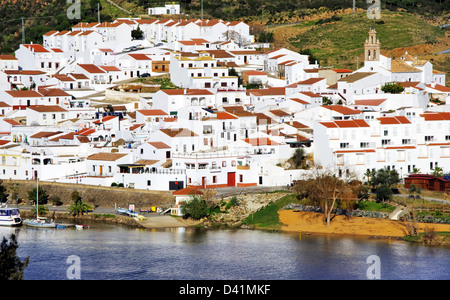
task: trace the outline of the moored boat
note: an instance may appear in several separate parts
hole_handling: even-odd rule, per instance
[[[87,225],[77,225],[79,224],[75,225],[76,229],[87,229],[91,226]]]
[[[24,221],[24,224],[30,227],[41,228],[56,228],[56,223],[52,220],[42,219],[39,218],[35,219],[28,219]]]
[[[22,225],[22,220],[20,216],[20,212],[18,208],[8,208],[5,204],[4,206],[0,206],[0,226],[18,226]]]
[[[36,172],[36,178],[37,182],[36,187],[36,218],[34,219],[28,219],[23,222],[26,225],[30,227],[41,228],[56,228],[56,224],[57,223],[52,220],[50,221],[44,218],[39,218],[38,212],[39,198],[39,181]]]

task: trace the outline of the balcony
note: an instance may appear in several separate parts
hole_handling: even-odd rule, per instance
[[[237,165],[237,169],[240,170],[250,170],[250,166],[246,165],[242,166],[243,165]]]

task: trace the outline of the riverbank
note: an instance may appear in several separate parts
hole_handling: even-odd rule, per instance
[[[143,229],[159,229],[166,228],[189,227],[195,225],[196,222],[186,220],[168,215],[160,215],[155,213],[147,214],[146,219],[144,220],[139,220],[135,218],[109,213],[90,213],[76,217],[68,215],[66,211],[50,211],[45,217],[50,219],[54,219],[58,223],[81,224],[84,222],[100,222],[118,225],[123,225]],[[21,210],[21,215],[22,219],[33,218],[34,216],[30,210]]]
[[[334,234],[357,235],[367,236],[388,237],[405,237],[408,233],[402,221],[363,217],[357,217],[335,216],[328,227],[323,221],[323,214],[319,213],[298,211],[294,210],[281,210],[278,212],[281,224],[281,230],[286,231],[291,231],[309,233],[321,233]],[[423,233],[426,227],[438,232],[445,231],[450,231],[450,224],[418,223],[419,231]]]

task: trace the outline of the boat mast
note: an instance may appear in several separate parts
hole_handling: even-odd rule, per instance
[[[38,174],[36,170],[36,178],[37,182],[36,189],[37,190],[36,193],[36,220],[38,220],[38,199],[39,195],[38,188],[38,177],[37,173]]]

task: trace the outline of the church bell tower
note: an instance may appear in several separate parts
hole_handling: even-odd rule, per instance
[[[379,61],[380,59],[380,42],[378,38],[377,40],[375,28],[371,28],[369,32],[369,36],[364,45],[365,51],[365,61]]]

